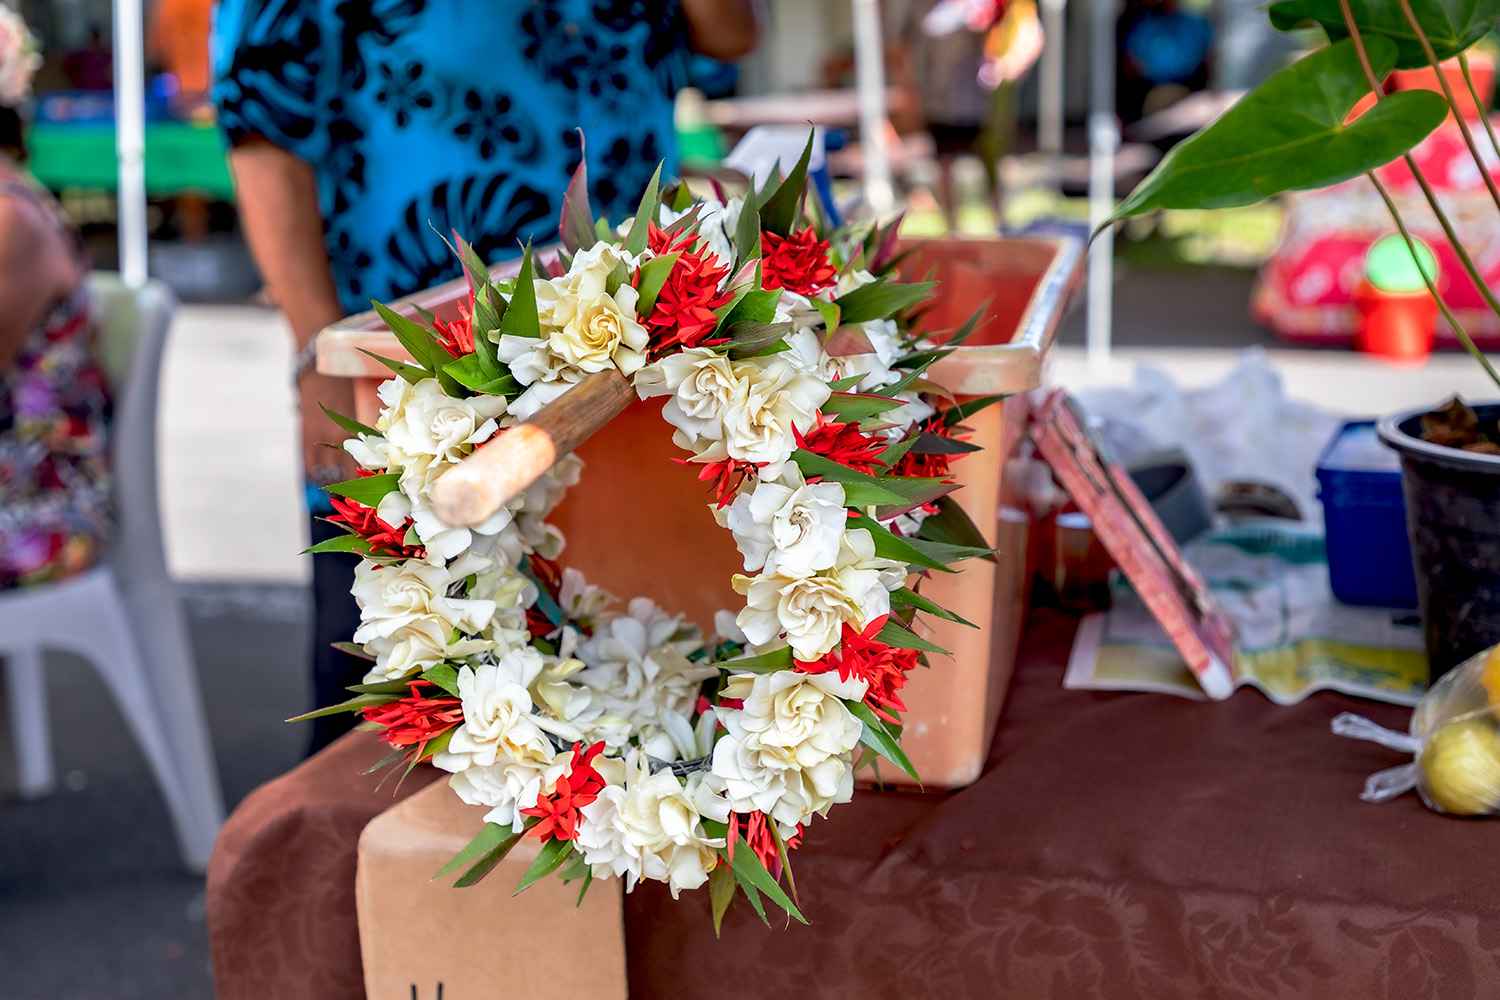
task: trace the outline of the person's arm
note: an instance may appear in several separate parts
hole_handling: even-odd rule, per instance
[[[8,372],[26,338],[41,320],[49,307],[69,293],[81,278],[78,267],[57,230],[36,204],[19,197],[0,197],[0,375]]]
[[[312,167],[286,150],[262,140],[250,140],[234,148],[230,154],[242,224],[253,256],[265,282],[292,327],[296,348],[299,352],[321,329],[343,317],[344,311],[337,296],[325,244],[315,176]],[[343,452],[318,447],[319,443],[340,443],[348,435],[321,411],[319,402],[344,415],[354,415],[353,381],[308,371],[299,381],[304,460],[310,474],[314,468],[336,466],[352,477],[354,465]]]
[[[760,40],[760,0],[679,0],[689,27],[691,46],[694,52],[723,61],[731,61],[745,56],[756,48]]]

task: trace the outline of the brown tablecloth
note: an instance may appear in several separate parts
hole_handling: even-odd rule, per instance
[[[1347,708],[1399,729],[1407,712],[1324,693],[1286,709],[1249,690],[1211,706],[1163,696],[1065,691],[1059,682],[1074,628],[1071,618],[1041,613],[1031,624],[985,777],[969,788],[949,795],[864,792],[813,826],[793,861],[808,927],[764,926],[738,903],[715,940],[704,892],[676,902],[650,884],[626,898],[631,998],[1024,998],[1103,997],[1112,1000],[1319,998],[1474,1000],[1500,996],[1500,821],[1460,821],[1427,812],[1413,796],[1375,807],[1356,799],[1366,774],[1401,761],[1389,750],[1330,736],[1328,719]],[[354,848],[362,824],[393,801],[359,773],[382,755],[368,735],[355,734],[251,795],[226,825],[209,874],[209,923],[220,999],[335,1000],[362,996],[353,896]],[[437,776],[424,768],[407,777],[405,794]]]

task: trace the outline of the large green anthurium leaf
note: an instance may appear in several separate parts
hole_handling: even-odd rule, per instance
[[[1215,121],[1175,147],[1116,210],[1111,221],[1163,208],[1217,209],[1249,205],[1286,191],[1315,189],[1339,183],[1383,165],[1409,150],[1442,122],[1449,111],[1443,97],[1427,91],[1403,91],[1385,98],[1350,124],[1343,123],[1351,110],[1371,90],[1351,41],[1344,40],[1303,59],[1278,72]],[[1396,63],[1396,44],[1379,36],[1367,40],[1368,54],[1377,76],[1383,77]]]
[[[1452,57],[1467,49],[1491,31],[1500,17],[1500,0],[1409,0],[1412,11],[1440,60]],[[1398,0],[1349,0],[1350,11],[1363,39],[1382,36],[1395,42],[1398,50],[1396,68],[1428,67],[1428,59]],[[1339,0],[1282,0],[1269,6],[1268,13],[1272,23],[1278,30],[1289,31],[1311,22],[1321,25],[1332,41],[1348,38],[1348,29]]]

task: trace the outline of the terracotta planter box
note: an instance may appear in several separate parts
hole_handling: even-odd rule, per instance
[[[943,239],[923,244],[908,266],[914,275],[936,268],[944,296],[928,316],[927,329],[955,329],[988,297],[990,320],[967,345],[934,367],[931,376],[959,396],[1017,394],[968,422],[984,450],[955,463],[964,507],[1000,553],[995,562],[968,561],[954,574],[935,574],[921,585],[924,594],[968,620],[989,626],[981,631],[938,621],[928,632],[952,657],[931,656],[931,668],[914,674],[902,695],[910,709],[904,746],[928,789],[959,787],[978,778],[1008,683],[1028,598],[1025,549],[1029,515],[1015,476],[1006,476],[1006,465],[1022,446],[1028,413],[1025,393],[1042,383],[1043,365],[1064,306],[1076,287],[1083,250],[1077,239]],[[694,470],[671,461],[682,456],[660,414],[661,400],[636,403],[577,450],[587,464],[583,478],[552,518],[568,538],[564,562],[624,598],[642,594],[710,629],[714,610],[742,606],[729,584],[732,573],[743,570],[730,534],[716,525],[706,509],[708,497]],[[379,407],[373,392],[386,370],[356,350],[361,347],[394,357],[405,356],[373,312],[352,318],[320,335],[318,370],[361,380],[359,420],[372,424]],[[468,292],[460,280],[403,300],[445,317]],[[882,779],[908,781],[886,767]]]

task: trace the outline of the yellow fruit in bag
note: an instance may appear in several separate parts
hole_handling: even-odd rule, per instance
[[[1484,689],[1490,706],[1500,713],[1500,645],[1495,648],[1490,651],[1480,677],[1480,682]]]
[[[1482,815],[1495,812],[1500,806],[1500,732],[1489,717],[1450,723],[1434,732],[1422,750],[1418,761],[1424,780],[1425,791],[1433,804],[1453,815]],[[1496,661],[1492,654],[1490,661],[1491,670]]]

